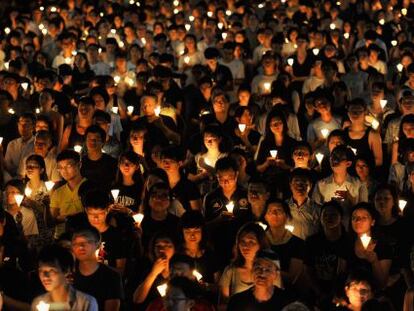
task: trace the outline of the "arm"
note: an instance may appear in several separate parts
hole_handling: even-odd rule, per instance
[[[152,269],[142,283],[138,286],[133,295],[133,302],[137,304],[143,303],[147,297],[158,275],[168,267],[168,259],[158,258],[155,262]]]
[[[189,201],[190,205],[192,210],[199,210],[201,209],[201,205],[202,205],[201,199],[196,199],[198,200],[193,200]]]
[[[389,271],[391,266],[392,260],[388,259],[379,260],[376,258],[371,264],[373,272],[374,277],[378,283],[381,289],[386,287],[389,275]]]
[[[125,274],[124,273],[126,262],[126,258],[118,258],[120,259],[116,259],[116,268],[121,275]]]
[[[378,132],[371,131],[369,135],[369,141],[370,149],[372,150],[375,160],[375,165],[378,167],[382,165],[383,163],[382,144],[381,138]]]
[[[63,132],[59,147],[59,151],[65,150],[68,146],[69,142],[69,138],[71,130],[71,126],[70,125],[66,127]]]
[[[393,164],[397,162],[398,160],[398,148],[399,144],[398,142],[394,142],[392,145],[392,151],[391,164]]]
[[[6,307],[10,308],[11,310],[22,311],[29,311],[30,309],[30,305],[24,302],[16,300],[12,298],[5,295],[2,295],[3,299],[3,305]]]
[[[303,271],[304,263],[303,265],[303,260],[296,258],[291,258],[289,266],[289,270],[287,276],[287,278],[290,283],[291,284],[295,284],[298,279],[302,273]]]

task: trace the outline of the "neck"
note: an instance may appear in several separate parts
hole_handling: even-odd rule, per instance
[[[127,176],[123,176],[123,185],[125,185],[129,186],[134,184],[133,176],[131,175],[125,175]]]
[[[360,122],[358,121],[356,122],[352,122],[351,124],[351,128],[355,131],[360,131],[365,130],[365,128],[364,121]]]
[[[105,221],[105,223],[95,226],[96,229],[101,233],[105,232],[108,228],[109,227],[106,223]]]
[[[272,287],[268,287],[256,286],[254,288],[254,295],[257,301],[258,300],[260,302],[264,302],[270,300],[273,294],[274,289],[272,285]]]
[[[248,269],[251,270],[253,268],[254,258],[245,258],[245,262],[244,266]]]
[[[227,111],[225,111],[223,112],[215,113],[217,119],[220,123],[224,123],[227,119]]]
[[[50,292],[51,297],[53,302],[64,302],[68,301],[69,291],[69,287],[67,284],[63,284],[58,288],[57,288]]]
[[[29,180],[28,184],[32,190],[37,190],[41,185],[41,181],[39,177],[37,176]]]
[[[133,146],[133,151],[139,155],[143,156],[144,155],[143,150],[143,146]]]
[[[236,187],[233,188],[226,191],[223,189],[223,193],[226,197],[226,198],[230,199],[233,193],[235,192],[236,188]]]
[[[322,121],[327,123],[331,121],[332,117],[332,114],[329,112],[324,112],[323,114],[322,112],[320,116]]]
[[[79,261],[79,268],[80,272],[84,275],[90,275],[92,274],[98,269],[99,265],[96,258],[84,260],[83,261]]]
[[[335,173],[334,171],[333,176],[333,178],[336,183],[340,185],[341,185],[346,181],[347,175],[345,171],[345,174],[339,173]]]
[[[282,226],[278,226],[280,227],[270,227],[270,232],[273,238],[277,240],[281,240],[284,236],[286,233],[286,229]]]
[[[341,225],[339,225],[333,228],[325,228],[324,226],[324,233],[327,239],[327,240],[331,241],[335,241],[337,240],[341,237],[342,233],[342,229]]]
[[[82,180],[82,177],[79,173],[79,175],[70,180],[67,181],[69,187],[72,191]]]
[[[23,136],[21,137],[23,142],[25,142],[29,141],[32,137],[32,135],[28,136]]]
[[[168,212],[167,210],[163,211],[157,211],[151,210],[151,216],[154,220],[158,221],[162,221],[165,220],[168,214]]]
[[[93,161],[99,160],[102,156],[102,151],[100,150],[88,150],[88,158]]]
[[[262,212],[264,208],[264,205],[262,204],[252,204],[251,207],[252,213],[256,219],[259,219],[261,216]]]
[[[186,250],[189,256],[190,255],[192,257],[196,257],[200,249],[199,250],[199,245],[196,243],[187,243],[186,246]]]
[[[85,128],[89,127],[92,123],[92,121],[88,118],[82,118],[80,117],[78,121],[78,126],[79,126],[83,128]]]
[[[175,186],[180,180],[181,177],[179,171],[174,171],[176,172],[172,172],[168,174],[168,178],[170,186],[171,187]]]
[[[394,222],[395,220],[395,219],[391,213],[387,213],[382,215],[381,216],[379,219],[379,223],[382,225],[388,225]]]
[[[17,204],[10,204],[9,206],[8,204],[8,209],[7,209],[9,213],[13,216],[14,216],[19,212],[20,208]]]

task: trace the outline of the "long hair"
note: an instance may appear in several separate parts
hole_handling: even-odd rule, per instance
[[[40,169],[43,169],[43,173],[40,174],[40,179],[43,181],[47,181],[48,179],[48,177],[46,171],[46,167],[44,159],[39,155],[35,154],[33,154],[28,157],[27,158],[25,162],[26,166],[29,161],[33,161],[37,163],[38,164]],[[24,182],[25,183],[26,183],[30,180],[29,179],[25,173]]]
[[[139,156],[131,150],[130,151],[126,151],[122,153],[119,157],[117,175],[116,173],[116,178],[115,182],[120,185],[123,181],[123,176],[119,168],[120,164],[121,166],[121,161],[125,159],[137,166],[137,170],[135,172],[133,176],[133,180],[135,184],[140,184],[141,186],[144,182],[144,178],[143,177],[139,166],[140,162]]]
[[[284,113],[281,109],[276,106],[276,107],[272,108],[272,109],[267,116],[265,126],[265,132],[264,141],[268,143],[274,141],[274,136],[270,128],[270,124],[272,119],[274,118],[278,118],[282,121],[283,125],[283,129],[282,134],[284,138],[286,138],[288,134],[288,127],[286,117]]]
[[[185,243],[183,230],[189,228],[200,228],[202,236],[199,245],[199,250],[205,250],[207,246],[208,242],[205,223],[203,215],[198,211],[193,210],[189,210],[182,215],[180,219],[178,233],[178,247],[181,252],[185,252]]]

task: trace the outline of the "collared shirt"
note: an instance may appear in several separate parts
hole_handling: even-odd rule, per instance
[[[31,307],[31,311],[36,311],[38,310],[37,306],[40,302],[44,302],[45,304],[49,304],[49,311],[98,311],[98,307],[96,299],[93,297],[80,291],[76,290],[71,286],[69,289],[69,301],[63,303],[53,302],[50,293],[48,292],[35,298],[32,303]]]
[[[23,206],[21,206],[19,211],[21,212],[21,224],[23,231],[24,236],[29,236],[38,235],[39,233],[38,227],[36,219],[34,212],[30,209]],[[18,214],[14,215],[12,215],[16,223],[18,223]]]
[[[384,143],[390,148],[392,143],[396,140],[395,139],[399,137],[399,130],[401,121],[403,117],[404,116],[399,116],[389,121],[386,131],[384,139]]]
[[[16,176],[18,167],[21,160],[22,159],[32,153],[34,149],[34,136],[27,141],[25,143],[21,137],[11,141],[8,145],[4,160],[6,169],[12,177]]]
[[[305,202],[300,207],[294,200],[292,196],[291,198],[286,201],[290,209],[292,219],[288,221],[288,225],[293,225],[294,227],[293,234],[298,237],[304,240],[310,236],[318,232],[319,230],[320,211],[320,207],[311,199],[307,198]]]

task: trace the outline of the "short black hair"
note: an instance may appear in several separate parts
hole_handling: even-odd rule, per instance
[[[215,167],[216,172],[230,170],[234,170],[232,171],[238,172],[238,167],[237,162],[231,157],[227,156],[217,160]]]
[[[96,125],[92,125],[88,127],[85,132],[85,138],[87,137],[89,133],[98,134],[99,134],[100,138],[101,138],[102,142],[105,142],[106,137],[106,133],[105,132],[100,126]]]
[[[65,160],[72,160],[76,163],[80,163],[80,156],[76,151],[67,149],[68,150],[64,150],[57,155],[56,162],[59,162]]]
[[[81,201],[84,208],[105,209],[107,209],[111,201],[109,197],[109,194],[104,191],[100,189],[92,189],[88,191],[81,196]]]
[[[92,239],[94,242],[99,243],[101,242],[101,235],[99,231],[95,228],[91,226],[88,226],[88,227],[80,229],[74,232],[72,236],[72,241],[78,237],[83,237],[90,240]]]
[[[52,244],[54,245],[49,245],[44,247],[40,252],[38,256],[39,267],[44,264],[60,268],[62,272],[66,273],[72,271],[74,267],[74,260],[72,255],[68,249],[56,244]]]
[[[310,173],[310,170],[303,168],[294,168],[290,174],[289,178],[289,182],[293,182],[291,181],[296,177],[303,178],[307,178],[305,179],[312,183],[312,177]]]

